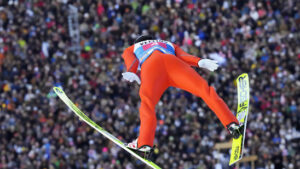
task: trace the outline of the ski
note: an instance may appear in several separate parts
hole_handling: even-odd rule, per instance
[[[238,95],[238,105],[237,112],[236,116],[239,123],[244,123],[244,129],[241,136],[239,138],[235,139],[233,138],[229,165],[232,165],[242,159],[244,146],[245,136],[247,121],[249,106],[250,89],[249,86],[249,78],[247,73],[242,73],[236,80]]]
[[[114,136],[98,125],[82,112],[68,97],[63,90],[59,87],[53,87],[54,92],[55,92],[60,99],[74,112],[78,117],[84,121],[90,126],[96,130],[104,136],[116,144],[136,158],[144,163],[148,166],[154,169],[162,169],[158,166],[153,162],[147,159],[140,156],[133,151],[126,147],[124,143]]]

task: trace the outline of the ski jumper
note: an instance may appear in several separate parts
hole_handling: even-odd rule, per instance
[[[234,122],[238,124],[237,120],[223,100],[219,97],[213,87],[209,87],[208,83],[190,66],[198,66],[198,62],[200,58],[191,55],[185,52],[178,46],[170,42],[161,40],[147,40],[135,44],[125,49],[122,56],[124,60],[128,72],[136,73],[139,66],[141,67],[140,77],[141,79],[141,83],[139,93],[141,99],[140,112],[140,131],[138,139],[138,148],[144,145],[153,146],[157,122],[155,111],[155,106],[158,102],[164,91],[170,86],[182,89],[202,98],[209,108],[214,112],[225,127]]]

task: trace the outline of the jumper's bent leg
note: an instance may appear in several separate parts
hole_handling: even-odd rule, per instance
[[[205,79],[204,79],[193,69],[188,65],[181,61],[182,60],[172,59],[175,60],[171,62],[173,69],[171,67],[169,70],[169,75],[173,86],[176,87],[180,88],[189,92],[197,96],[202,98],[208,106],[217,116],[223,125],[225,127],[231,123],[234,122],[238,124],[238,122],[236,118],[225,103],[218,95],[213,87],[209,86]]]

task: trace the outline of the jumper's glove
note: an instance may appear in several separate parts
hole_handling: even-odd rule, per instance
[[[134,73],[130,72],[124,72],[126,73],[122,73],[123,78],[128,81],[131,82],[136,81],[139,85],[141,82],[141,81],[139,77]]]
[[[220,66],[216,63],[218,63],[217,61],[209,59],[202,59],[198,62],[198,66],[201,68],[204,68],[209,70],[210,71],[214,71]]]

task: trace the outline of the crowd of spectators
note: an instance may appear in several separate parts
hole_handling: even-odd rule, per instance
[[[121,77],[121,73],[126,71],[121,56],[123,50],[130,45],[138,35],[148,33],[158,38],[168,40],[179,45],[188,52],[196,56],[218,60],[221,66],[214,74],[197,68],[195,69],[214,87],[234,113],[237,102],[234,80],[240,73],[247,72],[250,78],[251,94],[251,106],[246,134],[245,156],[257,155],[259,159],[255,163],[256,168],[280,168],[293,169],[300,168],[300,122],[300,4],[298,0],[156,0],[138,0],[0,0],[0,168],[9,169],[29,169],[33,168],[66,169],[86,168],[91,169],[124,169],[145,168],[143,164],[135,159],[80,120],[51,92],[54,85],[62,86],[70,98],[94,121],[120,139],[125,142],[131,141],[137,137],[139,128],[139,85],[126,82]],[[169,88],[162,97],[156,108],[158,122],[155,142],[157,146],[153,155],[154,162],[165,169],[181,169],[228,168],[229,150],[216,151],[214,147],[215,143],[230,141],[230,135],[202,100],[184,91],[173,88]],[[79,13],[78,17],[81,51],[71,51],[73,45],[69,34],[68,13],[69,5],[75,6]],[[244,163],[243,168],[249,168],[250,164]]]

